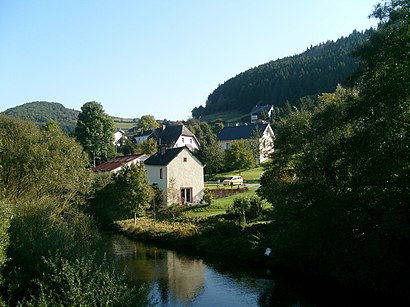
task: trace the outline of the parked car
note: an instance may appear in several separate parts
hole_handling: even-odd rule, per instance
[[[230,176],[232,177],[228,177],[223,181],[223,185],[225,186],[230,185],[230,186],[237,185],[241,185],[243,184],[243,180],[242,176]]]

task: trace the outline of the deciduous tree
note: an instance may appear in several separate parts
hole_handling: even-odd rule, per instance
[[[97,102],[93,101],[85,103],[81,108],[81,111],[78,116],[77,124],[75,130],[76,138],[83,147],[85,152],[89,155],[91,163],[95,168],[97,163],[101,163],[114,156],[115,152],[113,141],[114,141],[114,129],[113,120],[105,113],[101,104]]]
[[[136,218],[138,214],[143,214],[147,208],[148,208],[153,196],[152,188],[148,180],[145,168],[142,164],[132,164],[131,166],[123,167],[118,173],[115,178],[115,182],[117,191],[119,205],[133,213],[134,217],[134,224],[136,224]]]

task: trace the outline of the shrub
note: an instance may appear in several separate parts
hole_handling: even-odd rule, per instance
[[[239,224],[243,225],[246,224],[246,221],[253,220],[261,216],[262,212],[262,203],[261,199],[257,196],[241,196],[234,199],[233,205],[232,209],[236,216],[238,220]]]
[[[143,288],[130,287],[125,282],[109,265],[106,261],[98,266],[93,260],[93,255],[87,255],[81,258],[72,261],[62,258],[55,257],[43,260],[46,267],[47,274],[43,274],[36,282],[40,290],[38,296],[32,296],[22,304],[26,306],[146,306],[148,302]]]

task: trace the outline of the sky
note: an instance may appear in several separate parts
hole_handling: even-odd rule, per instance
[[[82,105],[90,100],[100,102],[107,114],[120,117],[137,118],[149,114],[154,115],[156,119],[185,120],[189,118],[193,108],[205,104],[209,94],[227,80],[246,70],[273,60],[301,53],[312,45],[348,36],[354,29],[361,31],[377,25],[376,20],[368,17],[379,0],[286,0],[119,0],[0,0],[0,111],[32,101],[58,102],[71,109],[80,110]]]

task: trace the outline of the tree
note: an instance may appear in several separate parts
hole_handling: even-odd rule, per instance
[[[248,169],[252,168],[256,165],[254,156],[251,149],[249,142],[246,140],[240,139],[242,140],[236,140],[232,142],[231,148],[225,150],[225,167],[227,170],[231,170]]]
[[[115,184],[117,189],[119,205],[125,209],[130,211],[134,216],[134,224],[136,224],[136,218],[138,214],[142,214],[148,208],[153,196],[152,188],[148,180],[145,168],[140,164],[132,164],[131,166],[122,168],[117,174],[115,178]]]
[[[195,154],[197,157],[205,167],[205,174],[216,174],[224,168],[224,154],[217,141],[214,140],[207,144],[201,144],[199,150]]]
[[[8,246],[10,242],[9,234],[8,233],[8,229],[10,225],[12,215],[10,205],[4,200],[2,196],[0,196],[0,286],[2,286],[3,282],[2,270],[8,258],[6,252]],[[0,305],[4,304],[0,295]]]
[[[410,251],[410,231],[408,225],[410,219],[408,179],[410,174],[410,165],[408,161],[410,113],[410,57],[407,46],[410,39],[410,0],[391,0],[377,6],[373,15],[380,20],[377,30],[371,33],[370,38],[356,53],[361,59],[360,68],[355,77],[356,90],[337,88],[335,93],[321,94],[316,109],[293,112],[281,120],[277,128],[277,149],[261,179],[260,194],[273,203],[276,234],[273,239],[275,246],[274,256],[294,265],[321,264],[316,268],[326,275],[351,284],[399,292],[409,286],[409,269],[407,261]]]
[[[153,192],[153,196],[150,203],[150,210],[152,213],[154,218],[154,222],[155,222],[157,217],[157,213],[163,208],[164,204],[164,193],[157,187],[159,186],[152,186]]]
[[[139,120],[136,126],[139,130],[143,131],[155,129],[160,127],[160,124],[155,120],[154,116],[150,115],[143,115]]]
[[[94,101],[85,103],[81,108],[81,111],[78,116],[77,124],[75,130],[76,138],[83,147],[85,152],[89,155],[93,167],[95,167],[97,163],[101,163],[114,156],[114,143],[113,145],[114,125],[112,119],[105,113],[101,104],[97,102]]]
[[[53,197],[64,203],[83,203],[91,188],[91,171],[87,168],[88,160],[81,147],[74,139],[69,137],[54,123],[50,122],[41,129],[31,122],[19,120],[15,118],[6,116],[0,116],[0,163],[1,167],[0,178],[0,187],[8,199],[13,201],[17,199],[39,199],[45,197]]]
[[[150,155],[155,153],[158,149],[158,145],[156,140],[154,139],[149,138],[135,145],[134,152],[141,154],[148,154]]]

